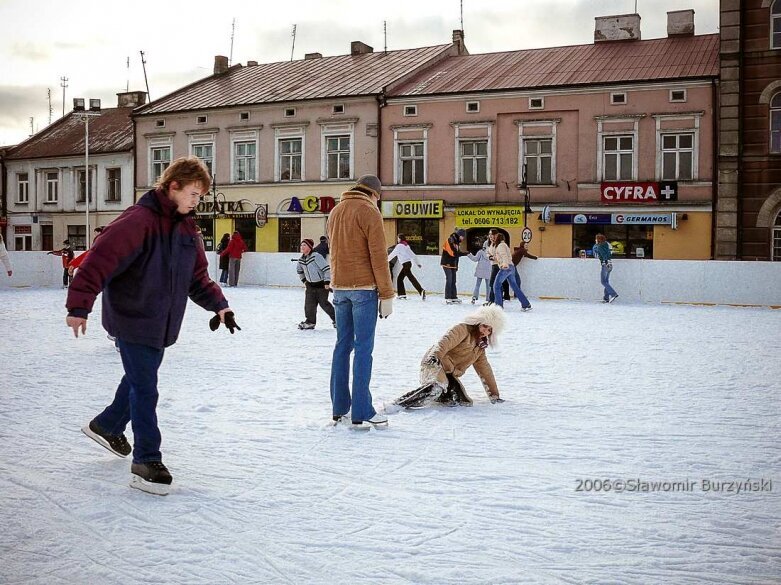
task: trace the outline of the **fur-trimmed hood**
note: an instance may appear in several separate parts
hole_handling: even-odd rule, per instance
[[[481,307],[474,312],[466,316],[461,322],[470,325],[478,325],[483,324],[492,327],[493,332],[489,340],[492,346],[496,344],[505,326],[505,315],[503,309],[495,305]]]

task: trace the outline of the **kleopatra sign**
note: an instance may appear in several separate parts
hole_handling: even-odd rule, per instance
[[[443,200],[431,200],[427,201],[417,200],[402,200],[398,201],[382,201],[382,216],[388,218],[442,218],[444,204]]]
[[[491,227],[495,226],[504,227],[521,226],[523,222],[523,206],[491,206],[489,207],[460,207],[455,209],[456,219],[455,224],[457,228]]]
[[[601,199],[602,203],[611,204],[625,204],[629,203],[646,204],[656,204],[669,201],[677,201],[677,182],[604,182],[600,184]]]

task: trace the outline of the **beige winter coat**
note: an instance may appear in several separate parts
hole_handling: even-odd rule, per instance
[[[330,249],[331,287],[335,289],[378,289],[379,299],[389,299],[395,296],[388,265],[386,244],[382,217],[378,209],[367,195],[356,191],[346,191],[342,196],[340,203],[336,205],[330,214],[327,227]]]
[[[505,269],[513,265],[512,260],[512,254],[508,245],[504,242],[500,242],[495,249],[495,257],[497,265],[502,269]]]
[[[494,375],[490,364],[486,356],[485,349],[478,346],[473,333],[477,326],[461,323],[448,330],[442,338],[433,346],[429,349],[424,357],[422,365],[426,363],[432,355],[436,355],[442,365],[436,379],[446,387],[447,381],[445,374],[452,374],[459,379],[469,367],[473,366],[481,381],[486,392],[489,397],[498,397],[499,393]]]

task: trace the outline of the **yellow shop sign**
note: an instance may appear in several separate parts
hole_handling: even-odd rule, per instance
[[[382,216],[388,218],[443,218],[443,200],[410,200],[408,201],[382,201]]]
[[[481,207],[457,207],[455,210],[456,219],[455,224],[457,228],[492,227],[510,227],[523,225],[523,206],[485,206]]]

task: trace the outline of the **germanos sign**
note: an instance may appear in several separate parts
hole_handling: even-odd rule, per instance
[[[677,201],[677,182],[604,182],[600,184],[601,199],[602,203],[611,204],[642,203],[655,204],[671,201]]]
[[[418,200],[406,201],[403,200],[399,201],[382,201],[381,205],[383,217],[390,218],[443,218],[443,200],[432,200],[424,201]]]

